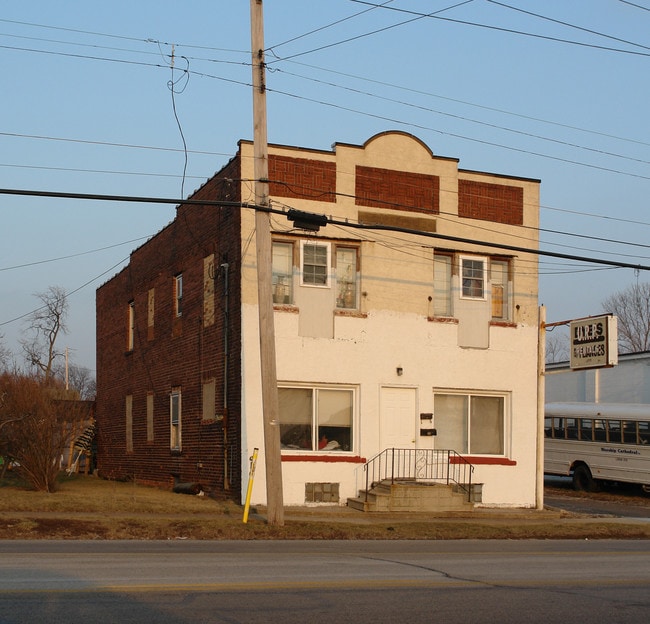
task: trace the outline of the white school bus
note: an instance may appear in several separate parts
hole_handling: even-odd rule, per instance
[[[579,490],[596,491],[602,482],[632,483],[641,485],[646,492],[650,492],[650,405],[639,404],[559,403],[547,403],[545,407],[544,439],[544,474],[572,476],[574,488]]]

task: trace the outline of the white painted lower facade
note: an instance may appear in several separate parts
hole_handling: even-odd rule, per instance
[[[284,505],[306,505],[306,483],[337,484],[339,504],[343,505],[364,486],[363,462],[386,448],[435,448],[441,438],[420,435],[420,413],[433,413],[433,427],[441,429],[434,407],[434,392],[482,394],[504,396],[503,454],[480,456],[474,463],[473,483],[482,483],[482,502],[483,506],[534,507],[536,498],[537,359],[537,330],[535,325],[489,326],[489,347],[484,349],[458,347],[458,324],[432,321],[420,315],[385,311],[372,311],[362,317],[334,315],[334,339],[299,336],[300,312],[275,310],[276,351],[278,384],[309,385],[350,388],[355,390],[351,450],[323,451],[283,450],[282,474]],[[251,504],[266,504],[266,487],[259,359],[258,311],[255,305],[244,305],[242,309],[242,483],[248,483],[249,460],[255,447],[260,451],[252,490]]]

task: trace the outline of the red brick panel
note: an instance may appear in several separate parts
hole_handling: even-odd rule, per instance
[[[271,196],[334,202],[336,201],[336,164],[331,162],[274,155],[269,155],[269,191]]]
[[[512,225],[523,225],[523,188],[518,187],[466,180],[460,179],[458,188],[459,202],[458,212],[460,217],[478,219]]]
[[[440,184],[438,176],[369,167],[357,166],[355,192],[357,205],[381,208],[390,208],[432,214],[439,214],[439,195]]]

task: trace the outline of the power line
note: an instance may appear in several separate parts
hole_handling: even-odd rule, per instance
[[[57,26],[45,25],[36,23],[5,19],[0,19],[1,22],[33,27],[77,33],[86,35],[90,35],[139,42],[167,45],[171,45],[171,43],[162,42],[156,39],[150,38],[142,38],[83,30]],[[249,54],[249,50],[242,50],[222,48],[216,47],[174,43],[178,46],[181,45],[188,48],[200,49],[216,51],[241,53],[245,54]]]
[[[645,45],[620,38],[583,27],[578,26],[564,21],[545,16],[500,2],[496,0],[486,0],[489,2],[496,5],[531,16],[575,29],[619,42],[638,47],[643,49],[650,50],[650,47]]]
[[[265,52],[269,52],[273,53],[273,50],[290,43],[340,24],[372,11],[386,4],[393,2],[395,0],[387,0],[378,7],[371,7],[358,12],[354,14],[317,28],[274,45],[266,48]]]
[[[357,223],[347,220],[341,220],[326,216],[313,214],[320,219],[325,219],[327,224],[364,230],[389,231],[454,242],[540,256],[552,257],[621,268],[629,268],[637,270],[650,271],[650,266],[556,252],[477,240],[469,238],[422,231],[409,228],[379,224]],[[86,200],[143,203],[150,203],[228,207],[268,212],[272,214],[287,216],[286,211],[258,205],[254,203],[212,200],[174,199],[168,198],[59,192],[0,188],[0,194],[49,198],[60,198]]]
[[[280,69],[281,73],[302,79],[342,89],[353,93],[370,97],[412,108],[429,113],[432,113],[475,124],[516,134],[523,136],[591,152],[598,154],[632,161],[644,164],[650,164],[650,161],[636,158],[599,149],[584,146],[564,140],[555,139],[536,134],[466,117],[461,115],[438,110],[408,102],[387,97],[361,90],[357,88],[345,86],[329,82],[325,82],[318,79],[293,73]]]
[[[451,102],[455,104],[461,104],[526,120],[556,126],[562,128],[600,136],[607,138],[646,146],[650,146],[650,143],[633,138],[614,135],[591,129],[584,128],[563,123],[505,110],[500,108],[492,107],[417,89],[373,79],[340,71],[309,64],[302,62],[293,60],[289,62],[309,68],[350,78],[356,81],[363,81],[400,90],[411,93],[439,99]]]
[[[619,0],[619,2],[647,11],[650,11],[650,8],[631,2],[627,0]]]
[[[433,14],[426,14],[415,11],[389,6],[381,6],[385,10],[390,10],[444,21],[454,23],[514,34],[577,46],[596,49],[606,51],[639,56],[648,57],[650,53],[598,45],[533,33],[502,27],[449,18]],[[364,0],[349,0],[353,2],[366,5],[379,7],[380,5]]]
[[[5,267],[0,267],[0,272],[24,268],[56,262],[63,260],[74,258],[99,252],[129,244],[149,239],[151,236],[146,236],[133,239],[119,243],[91,250],[43,260],[36,261]]]
[[[416,14],[416,17],[378,29],[348,38],[334,43],[328,44],[312,49],[291,55],[277,58],[277,60],[269,62],[268,64],[275,62],[288,60],[347,43],[373,35],[420,20],[426,17],[433,17],[437,14],[468,3],[474,0],[465,0],[456,4],[439,10],[429,14]],[[377,4],[365,3],[374,8],[393,8],[388,6],[386,2],[382,4]],[[272,47],[268,49],[272,52]]]

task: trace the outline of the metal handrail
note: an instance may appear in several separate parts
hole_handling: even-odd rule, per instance
[[[452,483],[467,494],[468,499],[471,503],[473,465],[456,451],[448,449],[402,449],[390,448],[382,451],[366,462],[363,468],[365,472],[365,499],[367,503],[369,490],[376,484],[387,481],[393,484],[397,481],[413,481],[428,483],[444,483],[448,485]]]

